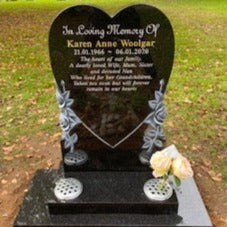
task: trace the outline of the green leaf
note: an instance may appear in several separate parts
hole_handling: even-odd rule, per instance
[[[173,175],[175,184],[178,188],[181,184],[181,181],[177,176]]]
[[[164,181],[167,181],[168,177],[169,177],[167,172],[166,175],[165,173],[163,177]]]

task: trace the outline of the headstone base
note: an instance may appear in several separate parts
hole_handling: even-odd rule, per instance
[[[15,221],[14,226],[81,226],[204,226],[208,227],[212,226],[208,215],[193,179],[184,181],[181,188],[169,199],[162,202],[148,200],[143,191],[143,185],[147,180],[151,178],[151,172],[146,171],[134,172],[120,172],[116,171],[110,172],[73,172],[72,175],[83,183],[84,191],[75,201],[59,202],[54,195],[54,191],[55,182],[63,176],[63,172],[54,170],[49,171],[39,170],[34,177],[22,204],[18,215]]]

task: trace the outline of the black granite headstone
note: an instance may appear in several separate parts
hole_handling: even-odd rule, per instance
[[[82,5],[68,8],[59,14],[51,26],[49,38],[49,46],[51,63],[57,86],[57,99],[61,110],[60,122],[63,132],[61,141],[64,167],[57,171],[40,171],[35,175],[16,220],[14,226],[177,226],[212,226],[197,190],[193,180],[180,191],[175,192],[163,201],[152,200],[147,197],[143,189],[144,185],[152,176],[151,171],[143,162],[151,153],[155,147],[163,147],[164,134],[161,127],[165,114],[165,108],[162,102],[173,64],[174,50],[174,39],[172,27],[166,16],[159,9],[146,5],[133,5],[122,10],[112,17],[96,7]],[[193,219],[199,212],[201,218]],[[189,203],[196,207],[190,209]]]
[[[96,7],[81,5],[68,8],[58,15],[51,26],[49,38],[49,46],[52,69],[58,86],[58,99],[60,103],[66,103],[67,108],[62,111],[61,124],[69,132],[62,140],[62,148],[63,158],[70,151],[75,150],[75,143],[77,149],[82,149],[88,152],[89,161],[81,165],[63,165],[66,172],[82,169],[90,170],[125,169],[131,169],[138,165],[143,168],[138,160],[138,155],[143,144],[143,136],[146,126],[144,122],[151,112],[151,108],[148,104],[149,100],[156,98],[155,91],[159,90],[164,93],[172,69],[174,54],[174,39],[172,27],[167,17],[159,9],[146,5],[135,5],[125,8],[112,17]],[[72,123],[70,119],[64,115],[71,115]],[[164,82],[160,89],[160,81]],[[121,163],[122,158],[127,162]]]
[[[97,150],[117,149],[121,150],[140,149],[142,142],[142,134],[135,131],[142,126],[144,120],[150,112],[148,101],[154,98],[154,92],[160,88],[160,80],[164,79],[165,83],[163,90],[168,82],[173,63],[174,51],[174,40],[172,28],[170,23],[166,16],[158,9],[147,5],[136,5],[125,8],[112,17],[100,9],[90,6],[83,5],[68,8],[59,14],[51,26],[49,40],[49,45],[51,64],[56,81],[60,89],[62,89],[61,81],[65,81],[65,89],[70,91],[70,97],[75,100],[72,108],[83,123],[78,126],[80,140],[78,146],[84,149]],[[129,136],[135,132],[137,139],[132,143]],[[89,138],[89,143],[83,139]],[[97,139],[102,142],[98,143]]]

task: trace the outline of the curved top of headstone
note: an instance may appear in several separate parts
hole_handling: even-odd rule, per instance
[[[85,5],[78,5],[66,9],[59,14],[54,21],[51,27],[49,37],[49,48],[51,64],[55,79],[60,90],[62,90],[61,82],[64,81],[66,90],[70,91],[70,96],[74,101],[72,108],[79,117],[83,125],[89,131],[106,145],[113,148],[117,146],[138,129],[143,123],[150,111],[147,101],[154,98],[154,91],[159,89],[161,78],[165,81],[164,91],[169,79],[172,68],[174,56],[174,37],[172,28],[169,19],[158,9],[149,5],[133,5],[120,10],[117,14],[112,17],[102,10],[96,7]]]

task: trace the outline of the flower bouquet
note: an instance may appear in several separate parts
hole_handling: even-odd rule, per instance
[[[150,160],[150,166],[153,170],[153,176],[156,178],[150,180],[145,183],[144,187],[144,191],[148,198],[158,200],[165,200],[171,197],[172,193],[172,188],[167,181],[170,175],[172,175],[176,186],[179,187],[182,179],[186,179],[193,176],[193,171],[189,162],[183,155],[179,153],[175,145],[171,145],[164,149],[153,154]]]

